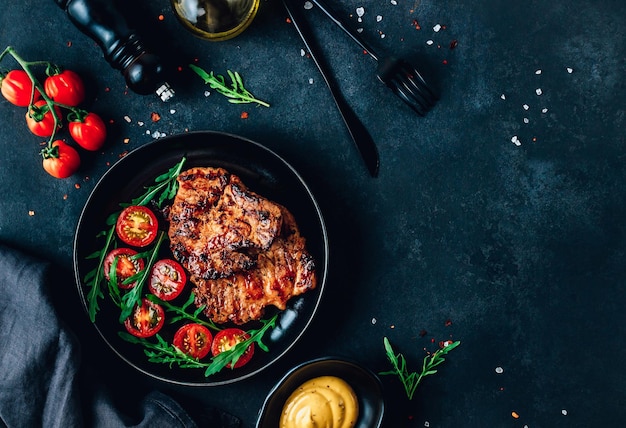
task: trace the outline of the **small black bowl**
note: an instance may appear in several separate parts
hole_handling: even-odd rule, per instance
[[[353,389],[357,397],[359,406],[359,414],[355,428],[381,428],[385,407],[382,386],[378,377],[368,369],[352,361],[344,359],[331,357],[324,357],[303,363],[290,370],[277,384],[270,392],[259,412],[256,428],[278,428],[281,414],[285,403],[293,391],[306,381],[321,376],[336,376],[346,381]]]

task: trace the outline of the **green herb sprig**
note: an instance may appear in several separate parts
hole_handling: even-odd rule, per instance
[[[140,304],[144,285],[151,273],[152,267],[157,260],[160,247],[164,239],[165,233],[161,231],[152,250],[136,255],[137,258],[147,258],[147,262],[142,270],[127,278],[123,282],[124,284],[137,283],[130,290],[121,297],[119,322],[122,323],[130,316],[135,306],[136,305]]]
[[[105,223],[108,229],[102,231],[97,234],[96,238],[106,237],[102,248],[87,256],[86,259],[98,259],[97,266],[86,274],[84,278],[84,283],[90,289],[87,295],[88,309],[88,313],[91,323],[95,322],[96,316],[100,309],[98,300],[104,298],[104,294],[101,288],[102,283],[104,280],[104,260],[109,251],[115,244],[115,226],[121,210],[108,216]],[[144,194],[132,200],[130,204],[120,203],[121,207],[132,205],[146,205],[152,200],[156,198],[156,204],[160,208],[165,201],[173,198],[178,190],[178,182],[176,179],[182,170],[186,159],[184,156],[180,161],[165,173],[158,176],[154,179],[155,184],[145,188]]]
[[[443,363],[445,360],[444,356],[453,349],[460,345],[460,341],[453,342],[424,358],[421,372],[409,372],[406,360],[402,353],[396,354],[386,336],[383,340],[386,353],[388,359],[393,366],[393,370],[379,373],[381,375],[397,375],[402,383],[408,398],[412,400],[418,385],[425,376],[432,375],[437,373],[436,367]]]
[[[226,70],[231,82],[229,86],[224,76],[212,72],[208,73],[200,67],[190,64],[189,67],[204,80],[204,82],[219,93],[227,97],[229,102],[235,104],[254,103],[266,107],[271,107],[268,103],[258,99],[244,87],[243,80],[239,73]]]
[[[195,323],[203,325],[216,331],[223,330],[211,321],[206,321],[198,317],[205,308],[205,305],[199,307],[192,313],[190,313],[186,310],[191,306],[195,298],[193,291],[186,302],[181,307],[173,305],[168,302],[163,300],[152,294],[147,295],[147,299],[164,307],[168,311],[175,313],[177,315],[169,319],[169,323],[172,324],[182,320],[186,320]]]
[[[182,368],[201,368],[205,369],[204,375],[207,377],[220,371],[229,364],[233,367],[249,346],[255,343],[265,352],[269,351],[268,347],[261,341],[267,330],[274,327],[278,316],[278,313],[268,320],[261,320],[263,326],[257,330],[250,330],[247,332],[251,337],[239,343],[232,348],[219,354],[211,359],[211,362],[202,362],[187,355],[179,349],[164,340],[157,333],[156,338],[156,343],[144,338],[138,338],[125,332],[118,332],[118,335],[124,340],[134,344],[139,344],[145,347],[144,352],[148,358],[149,362],[167,364],[170,366],[177,365]]]

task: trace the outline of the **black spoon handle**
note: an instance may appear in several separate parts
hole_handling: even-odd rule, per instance
[[[379,158],[377,149],[375,143],[364,125],[346,102],[334,80],[332,80],[326,70],[326,66],[315,43],[314,45],[312,34],[297,6],[292,7],[291,0],[283,0],[284,5],[294,26],[298,32],[308,51],[315,63],[331,93],[336,105],[340,112],[343,120],[372,177],[377,177],[379,168]]]

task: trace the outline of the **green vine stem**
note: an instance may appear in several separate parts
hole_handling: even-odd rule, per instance
[[[26,61],[20,56],[12,46],[7,46],[0,54],[0,63],[8,54],[14,59],[26,73],[32,82],[32,87],[31,96],[28,108],[29,113],[34,101],[35,95],[35,91],[38,90],[42,98],[46,103],[54,119],[54,128],[45,148],[41,151],[44,157],[58,157],[52,147],[52,144],[55,139],[58,130],[62,125],[62,120],[54,106],[57,106],[71,111],[77,117],[84,117],[87,113],[81,109],[56,102],[49,97],[45,92],[44,88],[34,74],[31,67],[46,66],[46,74],[55,73],[60,69],[58,66],[47,61]]]

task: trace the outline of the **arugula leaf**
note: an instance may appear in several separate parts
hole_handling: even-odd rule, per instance
[[[151,251],[138,254],[133,257],[149,257],[143,269],[123,281],[123,284],[129,284],[136,281],[136,285],[121,297],[120,306],[121,311],[119,318],[119,322],[122,323],[130,316],[135,306],[136,305],[140,304],[144,284],[150,275],[153,266],[157,259],[159,250],[165,236],[165,232],[161,231],[153,248]]]
[[[255,103],[267,107],[271,107],[268,103],[258,99],[244,87],[243,80],[239,73],[226,70],[231,83],[230,85],[227,84],[224,76],[217,74],[217,75],[212,71],[208,73],[200,67],[190,64],[189,67],[199,76],[204,80],[204,82],[219,93],[227,97],[229,102],[234,104]]]
[[[198,307],[191,315],[186,309],[194,302],[195,296],[193,291],[186,302],[180,307],[173,305],[168,302],[163,300],[152,294],[147,295],[147,299],[164,307],[165,309],[178,315],[170,318],[169,323],[171,324],[183,320],[188,320],[195,323],[203,325],[216,331],[223,330],[211,321],[206,321],[198,317],[204,308],[205,306]]]
[[[421,372],[408,372],[407,363],[404,355],[400,353],[396,354],[391,345],[387,337],[383,337],[383,342],[387,357],[394,370],[378,373],[381,375],[394,375],[398,376],[403,385],[408,398],[412,400],[418,385],[425,376],[433,375],[438,372],[433,368],[445,362],[444,355],[448,354],[450,351],[460,345],[460,341],[456,341],[449,344],[443,348],[438,350],[431,355],[424,358]]]
[[[108,216],[105,222],[109,228],[96,234],[96,238],[106,237],[104,245],[101,249],[87,256],[86,259],[98,259],[98,265],[86,274],[83,280],[85,284],[89,289],[87,296],[88,308],[88,313],[91,323],[95,322],[96,315],[100,309],[98,300],[105,297],[101,288],[101,284],[104,279],[104,260],[109,251],[110,247],[115,243],[115,226],[121,210],[113,213]],[[166,172],[158,176],[154,180],[155,184],[146,188],[146,192],[141,196],[132,200],[130,204],[124,203],[120,203],[121,207],[132,205],[146,205],[161,192],[156,203],[159,209],[165,201],[174,198],[178,187],[178,183],[176,179],[180,173],[187,158],[183,157],[180,161]],[[113,296],[120,293],[112,290],[109,283],[109,293]],[[121,305],[113,297],[115,305]]]
[[[278,313],[268,320],[261,320],[263,326],[257,330],[250,330],[247,332],[251,337],[230,349],[219,354],[211,359],[211,362],[202,362],[194,358],[189,356],[173,345],[164,340],[160,335],[156,335],[156,343],[144,338],[138,338],[125,332],[118,332],[119,337],[126,341],[134,344],[138,344],[144,347],[144,352],[150,362],[157,363],[168,364],[170,367],[175,364],[182,368],[205,368],[204,376],[207,377],[220,371],[229,364],[233,367],[249,346],[255,343],[264,351],[267,352],[268,348],[262,341],[262,339],[268,329],[274,327],[278,316]]]

